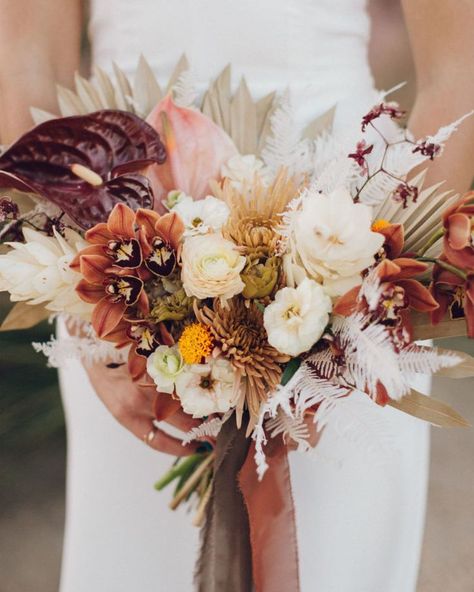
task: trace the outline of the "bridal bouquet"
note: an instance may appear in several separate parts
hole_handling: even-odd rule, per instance
[[[142,60],[134,87],[119,70],[116,85],[100,70],[94,84],[77,78],[77,93],[61,90],[62,119],[35,111],[43,121],[0,155],[0,185],[20,191],[0,200],[0,237],[10,250],[0,256],[0,286],[17,303],[4,328],[35,322],[51,314],[67,315],[81,324],[83,337],[70,337],[80,355],[113,364],[127,363],[132,379],[155,387],[169,414],[179,409],[204,422],[184,437],[183,445],[196,438],[208,442],[208,450],[177,462],[157,487],[177,481],[173,508],[195,493],[198,501],[198,523],[207,515],[205,539],[214,537],[221,488],[235,489],[226,513],[237,507],[241,488],[254,544],[258,545],[258,502],[286,488],[277,479],[289,445],[309,450],[315,432],[325,427],[342,402],[357,390],[380,406],[388,405],[441,426],[467,425],[454,409],[410,389],[410,376],[417,373],[463,377],[474,373],[474,364],[468,355],[419,344],[415,340],[464,333],[474,337],[474,193],[460,197],[423,185],[424,172],[410,175],[410,171],[440,154],[444,143],[460,122],[441,129],[435,136],[417,140],[396,122],[405,114],[382,95],[346,135],[332,127],[334,112],[327,113],[301,133],[293,122],[288,94],[253,102],[244,81],[232,97],[227,69],[212,85],[198,109],[184,67],[164,96]],[[53,341],[36,347],[48,353],[53,364],[72,349]],[[219,479],[234,458],[233,481]],[[23,193],[29,195],[35,206],[25,210]],[[260,560],[254,552],[254,573]]]

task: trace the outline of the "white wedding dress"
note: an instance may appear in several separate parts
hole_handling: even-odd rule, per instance
[[[94,62],[109,71],[113,60],[131,74],[141,52],[165,82],[183,51],[190,58],[199,89],[231,61],[235,83],[244,74],[255,97],[290,86],[298,120],[301,125],[340,102],[336,125],[343,126],[375,96],[367,57],[369,22],[364,0],[103,0],[92,1],[90,28]],[[302,592],[415,592],[424,521],[429,439],[427,426],[390,408],[381,409],[355,396],[347,405],[343,430],[360,434],[341,438],[341,421],[327,428],[314,456],[292,453],[290,458],[298,532]],[[152,484],[169,466],[172,458],[155,452],[127,432],[109,414],[94,393],[80,364],[72,360],[61,372],[61,383],[68,428],[67,510],[61,592],[190,592],[199,533],[185,512],[171,512],[166,505],[170,492],[156,493]]]

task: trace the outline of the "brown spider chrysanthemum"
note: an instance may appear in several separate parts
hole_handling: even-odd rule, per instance
[[[246,304],[242,299],[231,299],[224,307],[216,298],[212,309],[205,307],[196,311],[196,316],[200,322],[208,325],[213,336],[215,344],[232,364],[241,378],[245,401],[251,417],[251,421],[256,419],[262,404],[280,382],[282,370],[280,364],[288,361],[288,356],[284,355],[279,352],[268,343],[266,332],[263,325],[263,314],[254,303]]]
[[[252,183],[244,184],[242,188],[238,188],[229,180],[225,181],[222,187],[216,185],[213,187],[215,195],[227,203],[230,209],[230,216],[222,231],[225,238],[231,240],[242,248],[242,253],[255,259],[274,255],[280,235],[278,229],[281,222],[281,215],[290,201],[298,195],[301,187],[295,178],[289,176],[283,168],[270,185],[266,186],[257,174]]]

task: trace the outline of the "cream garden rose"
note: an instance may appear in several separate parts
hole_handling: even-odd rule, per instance
[[[329,315],[332,309],[331,300],[324,290],[322,286],[313,280],[306,278],[295,288],[286,287],[278,291],[273,302],[264,309],[264,326],[268,336],[268,342],[280,352],[292,356],[296,356],[309,350],[321,337],[329,321]]]
[[[82,276],[70,268],[70,264],[76,253],[88,245],[79,234],[69,229],[65,229],[64,238],[55,228],[52,238],[30,228],[24,226],[23,231],[25,243],[16,242],[6,243],[13,249],[0,257],[0,291],[9,291],[12,302],[23,301],[33,305],[44,304],[46,309],[53,312],[61,312],[78,315],[89,321],[93,306],[82,301],[76,293],[75,288]]]
[[[174,390],[176,380],[184,368],[184,363],[181,355],[177,347],[172,347],[161,345],[148,357],[147,364],[147,372],[156,384],[158,391],[171,394]]]
[[[224,301],[242,292],[245,286],[240,276],[246,262],[246,258],[239,254],[234,244],[216,233],[197,236],[191,236],[184,241],[182,252],[182,282],[187,295],[202,299],[213,297],[219,297]]]
[[[184,411],[190,414],[195,418],[201,418],[216,413],[225,413],[235,405],[235,375],[231,363],[223,358],[209,358],[206,364],[196,364],[185,366],[184,371],[176,378],[176,392],[179,397]]]
[[[328,195],[320,194],[309,189],[303,197],[301,208],[292,215],[291,242],[298,261],[304,268],[309,277],[323,282],[334,296],[338,295],[360,282],[360,273],[374,262],[374,256],[382,246],[384,239],[382,235],[371,230],[372,216],[372,209],[365,204],[355,203],[347,190],[340,188]]]
[[[234,156],[226,163],[222,166],[221,171],[222,177],[229,179],[235,188],[241,190],[244,183],[253,183],[256,173],[263,182],[269,181],[269,175],[265,168],[264,162],[253,154],[239,155]]]

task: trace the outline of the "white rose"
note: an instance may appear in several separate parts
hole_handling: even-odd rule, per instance
[[[147,363],[147,372],[156,384],[158,391],[171,394],[174,390],[175,382],[177,378],[183,370],[184,364],[182,357],[177,347],[170,347],[162,345],[157,348],[148,358]]]
[[[240,154],[233,157],[221,167],[221,176],[227,178],[232,181],[232,184],[236,189],[241,190],[244,183],[253,183],[256,173],[264,183],[269,182],[268,175],[264,168],[264,162],[253,154],[241,155]]]
[[[182,252],[182,282],[187,295],[202,299],[213,297],[219,297],[223,300],[227,300],[240,293],[246,287],[240,276],[246,262],[245,257],[241,256],[233,243],[216,234],[192,236],[184,241]]]
[[[235,405],[235,391],[234,387],[235,377],[232,365],[226,360],[222,358],[214,359],[210,358],[206,364],[198,364],[185,366],[184,371],[176,378],[176,392],[179,397],[184,411],[196,418],[208,416],[214,413],[225,413]]]
[[[208,196],[204,199],[195,201],[191,198],[187,197],[179,201],[171,210],[178,213],[184,222],[186,227],[185,235],[202,234],[220,230],[227,220],[230,212],[228,205],[221,200],[213,196]]]
[[[8,291],[12,301],[25,301],[29,304],[44,304],[46,309],[55,312],[63,312],[80,316],[89,321],[93,305],[83,302],[76,293],[75,288],[82,276],[70,268],[70,263],[77,253],[88,245],[79,234],[69,229],[65,229],[65,237],[61,236],[54,228],[54,236],[49,237],[44,234],[26,227],[22,230],[25,238],[25,243],[16,242],[6,243],[13,249],[0,257],[0,291]]]
[[[368,267],[374,262],[374,256],[382,246],[384,239],[382,235],[371,230],[372,211],[369,206],[359,203],[354,203],[350,194],[347,190],[340,188],[328,195],[320,194],[309,190],[303,198],[302,207],[293,214],[291,240],[297,257],[310,277],[320,280],[333,282],[333,288],[337,285],[334,280],[355,276]]]
[[[321,337],[329,321],[329,315],[332,309],[331,300],[322,287],[313,280],[306,278],[295,288],[286,287],[278,291],[273,302],[264,309],[264,325],[267,332],[269,343],[280,352],[292,356],[296,356],[309,350]]]

